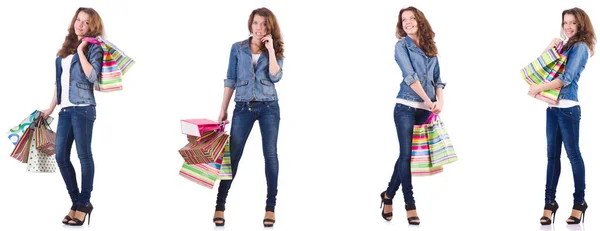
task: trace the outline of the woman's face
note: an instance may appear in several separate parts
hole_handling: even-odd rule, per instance
[[[565,14],[563,18],[563,28],[564,32],[568,39],[575,35],[578,31],[578,23],[574,15],[570,14]]]
[[[77,15],[76,21],[75,19],[74,26],[75,34],[80,38],[82,38],[85,34],[89,32],[89,21],[90,19],[89,14],[86,13],[82,11]]]
[[[265,36],[268,32],[267,30],[266,17],[255,14],[253,19],[251,29],[252,27],[252,34],[254,38],[260,39]]]
[[[418,29],[418,23],[414,14],[411,10],[407,10],[402,13],[401,17],[403,30],[410,36],[408,37],[414,37],[417,35]]]

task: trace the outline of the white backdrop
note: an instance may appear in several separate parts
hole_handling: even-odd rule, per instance
[[[0,127],[7,131],[35,109],[45,109],[50,102],[55,79],[54,58],[61,45],[74,12],[80,6],[93,6],[103,18],[108,38],[138,62],[124,78],[124,90],[116,93],[96,93],[98,106],[92,146],[96,168],[92,201],[95,207],[90,230],[138,230],[145,228],[206,230],[211,228],[217,188],[209,191],[177,175],[182,162],[177,150],[187,143],[179,128],[179,119],[202,118],[218,119],[230,45],[247,37],[247,18],[252,9],[264,6],[270,8],[278,18],[285,42],[284,76],[278,85],[281,111],[279,146],[280,170],[276,230],[321,230],[346,229],[399,230],[407,227],[401,193],[397,196],[393,222],[382,221],[379,195],[386,187],[398,155],[398,146],[392,113],[402,74],[394,60],[395,30],[398,11],[412,4],[425,13],[437,35],[442,79],[448,83],[445,92],[446,103],[442,115],[460,160],[446,167],[443,174],[413,180],[418,211],[422,221],[421,230],[458,230],[482,227],[488,230],[553,230],[538,223],[543,207],[546,164],[545,104],[526,96],[528,88],[518,70],[539,55],[552,39],[559,36],[562,10],[576,6],[583,8],[591,17],[596,29],[600,28],[600,12],[587,1],[521,1],[510,3],[503,1],[474,3],[467,1],[211,1],[205,2],[173,0],[148,3],[108,1],[72,1],[35,1],[2,3],[0,7],[0,42],[4,49],[0,61],[2,76]],[[24,172],[26,167],[8,156],[14,146],[6,141],[0,143],[4,157],[0,158],[0,230],[62,230],[60,220],[68,210],[70,202],[60,174],[33,174]],[[261,230],[266,191],[260,133],[257,124],[251,134],[228,200],[226,230]],[[598,176],[599,160],[595,145],[599,125],[593,118],[600,111],[597,107],[600,96],[595,93],[600,65],[597,57],[592,57],[581,77],[579,95],[582,111],[580,144],[587,171],[586,199],[590,206],[586,229],[597,230],[598,187],[592,176]],[[569,215],[572,204],[573,182],[569,161],[563,151],[562,161],[563,173],[558,187],[557,200],[560,205],[554,230],[583,230],[583,226],[567,226],[564,221]],[[73,149],[73,161],[79,173],[79,162]]]

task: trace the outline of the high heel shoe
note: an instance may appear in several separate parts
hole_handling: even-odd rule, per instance
[[[73,218],[68,215],[66,215],[63,219],[62,223],[68,225],[68,222],[72,220]],[[77,208],[77,206],[73,204],[70,209],[71,211],[75,211]]]
[[[273,219],[265,218],[264,220],[263,218],[263,223],[264,227],[273,227],[273,226],[275,222],[275,220]],[[273,212],[274,214],[274,206],[266,206],[265,209],[266,212]],[[269,222],[271,223],[266,223]]]
[[[380,196],[381,198],[381,204],[380,208],[382,208],[382,216],[386,221],[390,221],[392,219],[391,217],[393,216],[393,212],[385,213],[384,214],[383,206],[386,205],[392,205],[392,199],[385,199],[385,192],[386,191],[382,192]]]
[[[555,216],[556,212],[559,207],[557,203],[555,202],[552,204],[545,204],[544,209],[544,210],[548,210],[552,212],[551,214],[552,218],[553,219],[547,218],[549,217],[543,216],[540,219],[541,226],[542,225],[549,225],[553,223],[554,221]]]
[[[224,226],[225,222],[225,219],[222,217],[214,217],[213,220],[213,224],[214,222],[215,226]],[[216,211],[225,211],[225,206],[223,205],[216,205],[215,210]],[[218,223],[217,222],[217,221],[223,221]]]
[[[88,218],[88,225],[89,225],[91,218],[91,213],[93,209],[93,207],[91,203],[88,204],[84,206],[77,206],[76,213],[77,211],[85,213],[83,220],[79,220],[78,218],[73,218],[68,224],[72,226],[82,226],[86,219],[87,216]]]
[[[412,225],[418,225],[420,224],[420,220],[418,216],[412,216],[407,218],[409,224]],[[406,211],[416,210],[416,208],[415,204],[408,204],[404,206]]]
[[[572,221],[567,221],[568,224],[579,224],[580,222],[583,223],[584,221],[584,214],[588,207],[587,203],[584,200],[584,204],[577,204],[573,206],[573,210],[576,210],[581,211],[581,215],[580,218],[574,217],[575,216],[571,216],[567,219],[574,220]]]

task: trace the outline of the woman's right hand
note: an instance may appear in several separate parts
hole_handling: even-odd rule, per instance
[[[555,47],[559,47],[558,46],[562,41],[562,40],[558,38],[554,38],[548,46],[546,50],[549,50]]]
[[[429,110],[433,110],[434,106],[432,101],[429,99],[428,99],[424,102],[426,106]]]
[[[218,121],[219,123],[224,122],[225,124],[229,124],[229,122],[227,118],[228,116],[227,111],[221,111],[220,115],[219,116]]]
[[[42,115],[41,116],[45,118],[46,117],[50,115],[51,113],[52,115],[53,109],[51,108],[49,108],[41,111]]]

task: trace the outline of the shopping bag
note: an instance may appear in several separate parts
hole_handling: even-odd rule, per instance
[[[33,137],[33,130],[31,126],[26,128],[24,132],[20,137],[12,152],[10,156],[18,160],[23,163],[27,163],[31,146],[31,142]]]
[[[180,121],[181,127],[181,132],[184,134],[198,137],[202,137],[206,134],[212,131],[218,130],[223,131],[224,129],[224,125],[222,122],[221,124],[215,121],[206,119],[184,119]]]
[[[96,83],[94,84],[95,90],[103,92],[109,92],[122,90],[122,76],[135,64],[134,60],[127,56],[113,44],[109,42],[104,38],[99,36],[95,38],[88,37],[83,39],[91,43],[100,45],[103,51],[102,66],[100,77]]]
[[[420,125],[414,125],[413,128],[412,144],[411,161],[410,159],[411,175],[414,176],[428,176],[437,174],[443,172],[443,166],[437,166],[435,167],[432,165],[428,138],[427,128],[430,124],[433,118],[433,112],[431,114],[424,124]]]
[[[185,178],[202,186],[212,189],[214,185],[217,180],[232,180],[232,175],[231,164],[229,148],[229,142],[227,141],[223,150],[222,149],[223,154],[216,161],[211,163],[193,164],[184,163],[180,170],[179,174]]]
[[[35,141],[36,148],[41,154],[51,155],[55,154],[55,149],[56,135],[54,131],[52,131],[49,125],[46,120],[39,119],[36,124],[35,133],[35,137],[36,143]]]
[[[535,60],[520,70],[523,78],[529,85],[534,84],[541,84],[549,82],[555,79],[560,74],[564,73],[565,67],[566,69],[567,56],[562,53],[563,43],[561,42],[558,47],[548,50]],[[550,104],[556,104],[558,100],[558,96],[560,92],[561,87],[544,91],[537,94],[535,98]]]
[[[20,139],[20,138],[28,127],[34,124],[41,115],[41,111],[36,110],[35,111],[25,118],[17,125],[10,129],[9,130],[6,134],[10,142],[14,145],[16,145]],[[53,120],[52,116],[47,116],[46,119],[46,123],[50,124]]]
[[[439,117],[440,116],[435,115],[431,122],[432,123],[427,124],[427,138],[429,149],[430,156],[432,167],[440,167],[443,165],[452,163],[458,160],[456,153],[449,137],[445,126]]]
[[[179,151],[185,162],[189,164],[195,164],[208,163],[215,162],[220,156],[223,152],[225,145],[229,140],[229,135],[221,132],[216,134],[213,138],[197,144],[190,142]]]
[[[38,151],[37,142],[37,136],[32,136],[27,159],[27,166],[26,171],[32,173],[51,173],[56,172],[57,164],[54,155],[50,155],[42,153],[43,152]],[[38,129],[38,127],[34,127],[36,128],[31,129]]]

